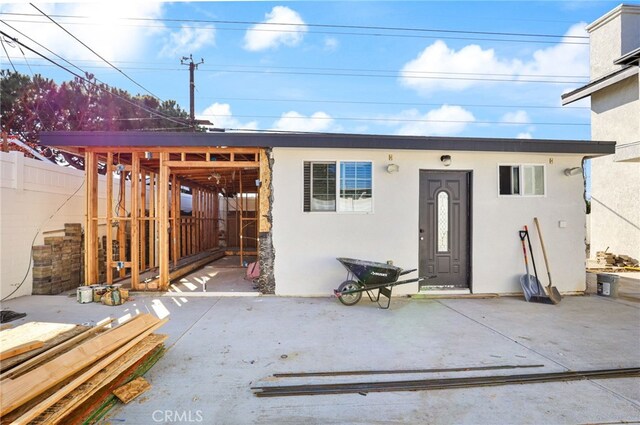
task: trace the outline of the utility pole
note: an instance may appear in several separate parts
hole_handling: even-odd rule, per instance
[[[188,65],[190,74],[190,123],[193,129],[195,129],[195,105],[194,98],[195,86],[194,77],[195,71],[199,65],[204,63],[204,59],[201,58],[201,61],[197,63],[194,63],[193,60],[191,53],[189,57],[183,56],[181,60],[181,65]]]

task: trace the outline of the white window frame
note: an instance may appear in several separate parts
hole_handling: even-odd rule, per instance
[[[367,159],[346,159],[342,160],[328,159],[318,159],[316,160],[304,160],[302,163],[302,210],[304,214],[370,214],[374,213],[374,184],[375,186],[374,177],[374,161]],[[336,211],[304,211],[304,163],[336,163],[336,183],[335,191]],[[340,195],[341,171],[341,163],[356,163],[358,162],[365,162],[371,164],[371,209],[368,211],[358,211],[340,210]]]
[[[547,182],[548,180],[546,168],[546,164],[542,163],[499,163],[496,170],[497,174],[497,189],[498,197],[503,197],[507,198],[520,197],[535,198],[533,197],[543,198],[547,196]],[[500,194],[500,167],[519,167],[519,178],[520,194]],[[525,194],[524,169],[527,167],[542,167],[543,173],[543,194]],[[535,188],[535,181],[534,186]]]

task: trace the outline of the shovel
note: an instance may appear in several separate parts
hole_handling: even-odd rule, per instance
[[[549,280],[549,285],[547,286],[547,290],[550,298],[553,304],[558,304],[562,299],[561,295],[555,286],[552,286],[552,280],[550,271],[546,252],[545,247],[543,240],[540,226],[537,217],[534,217],[534,221],[536,226],[540,241],[542,249],[548,276]]]
[[[527,254],[524,239],[528,237],[528,231],[519,231],[519,235],[521,240],[523,250],[526,272],[526,274],[520,277],[520,281],[524,294],[526,302],[534,302],[548,304],[552,304],[552,301],[545,295],[543,290],[541,291],[541,285],[537,278],[529,273],[528,257]]]

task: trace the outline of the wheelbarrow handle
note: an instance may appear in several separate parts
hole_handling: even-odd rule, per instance
[[[412,269],[408,270],[404,270],[399,274],[402,275],[403,275],[411,273],[417,271],[417,269]]]

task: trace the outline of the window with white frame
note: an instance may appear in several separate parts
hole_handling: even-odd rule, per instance
[[[528,165],[523,164],[519,165],[499,165],[499,194],[509,196],[509,195],[518,196],[545,196],[545,169],[544,165]]]
[[[368,161],[341,161],[337,162],[317,161],[304,161],[304,192],[303,211],[310,212],[334,211],[341,212],[369,212],[373,211],[372,194],[372,163]]]

